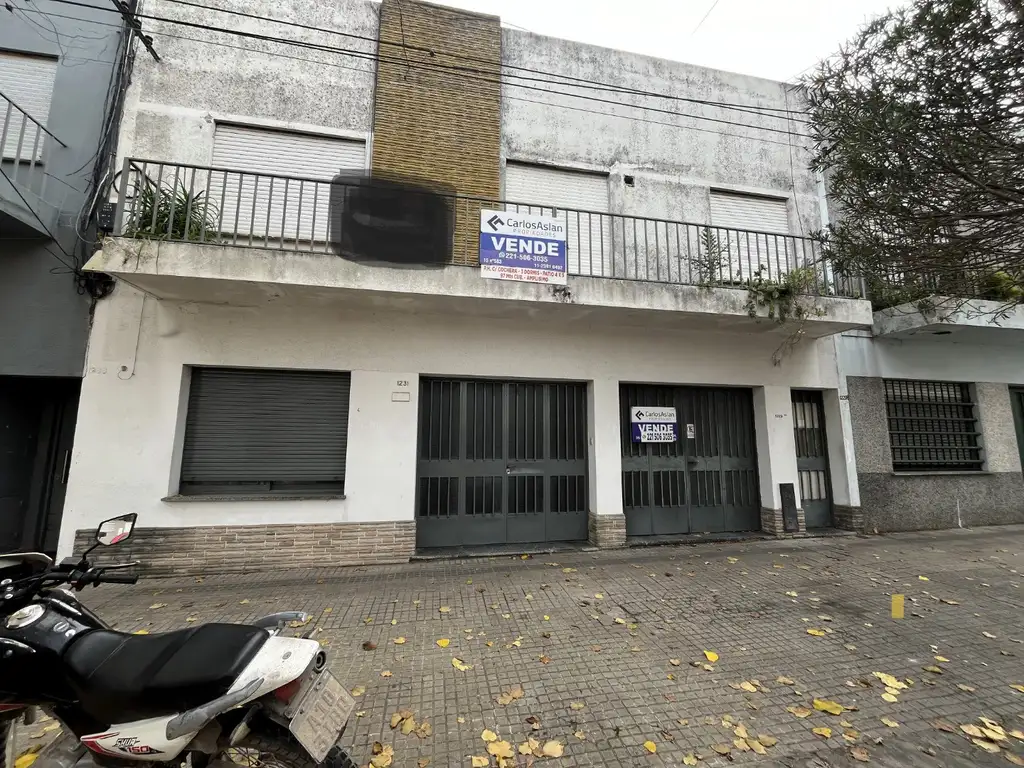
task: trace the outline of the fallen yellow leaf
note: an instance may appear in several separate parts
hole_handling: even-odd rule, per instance
[[[832,735],[832,730],[827,727],[817,727],[812,729],[812,732],[826,739],[830,738]]]
[[[691,752],[686,754],[682,759],[682,764],[689,766],[693,766],[697,765],[698,759],[695,754]]]
[[[795,683],[792,679],[782,676],[777,677],[776,682],[780,684],[791,686],[795,685]]]
[[[643,743],[644,750],[651,754],[655,754],[657,751],[657,745],[652,741],[648,740]]]
[[[739,689],[749,692],[756,692],[757,688],[750,681],[744,681],[739,684]]]
[[[889,703],[897,703],[898,699],[896,695],[889,693],[883,693],[881,696],[882,699]]]
[[[751,748],[744,739],[737,738],[733,740],[733,744],[735,748],[741,751],[750,751]]]
[[[768,735],[759,734],[757,738],[760,743],[767,747],[773,747],[778,743],[778,739],[772,736]]]
[[[880,680],[881,680],[886,687],[890,687],[902,690],[906,688],[906,684],[902,682],[895,677],[886,673],[878,672],[874,672],[873,675]]]
[[[156,603],[148,607],[152,610],[156,610],[164,608],[168,604],[164,603]],[[243,602],[247,602],[249,601],[245,601]]]
[[[1018,766],[1024,766],[1024,757],[1019,756],[1015,754],[1008,752],[1004,752],[1004,757],[1011,763]]]
[[[392,672],[389,670],[384,670],[380,673],[381,677],[387,678],[392,677]]]
[[[787,591],[785,594],[790,597],[798,597],[798,593],[795,591]]]
[[[937,655],[933,657],[937,661],[941,663],[948,663],[949,659],[945,657],[938,655]]]
[[[669,663],[674,666],[680,666],[682,660],[678,659],[669,659]]]
[[[805,630],[807,634],[820,637],[826,635],[826,632],[820,629],[813,628]]]
[[[581,710],[585,708],[585,703],[579,702],[570,702],[570,708],[573,710]]]
[[[976,689],[973,687],[965,684],[959,683],[956,687],[961,690],[969,693],[973,693]]]
[[[488,742],[487,749],[488,753],[496,757],[500,760],[511,758],[515,755],[512,745],[508,741],[500,740]]]
[[[965,724],[960,726],[960,729],[969,736],[977,738],[983,738],[984,736],[982,730],[978,726],[971,724]]]
[[[133,632],[132,634],[137,635],[146,635],[150,634],[148,630],[142,629]]]
[[[351,691],[351,695],[354,697],[359,697],[365,693],[365,687],[360,685],[361,686],[355,686]]]
[[[26,752],[15,759],[14,764],[14,768],[30,768],[38,758],[38,752]]]
[[[850,750],[850,755],[856,760],[862,762],[869,762],[870,758],[868,750],[863,747],[852,747]]]
[[[466,671],[473,668],[471,664],[467,664],[458,658],[452,658],[452,666],[461,671]]]
[[[398,621],[397,619],[392,619],[389,623],[393,626],[397,625]]]
[[[481,734],[481,739],[486,742],[492,742],[497,740],[497,734],[489,729],[485,729]]]
[[[760,741],[747,738],[746,742],[750,749],[756,753],[756,754],[763,755],[767,754],[767,751],[764,745],[760,743]]]
[[[919,576],[918,579],[922,581],[929,581],[930,579],[928,577],[924,576]]]
[[[744,725],[740,724],[734,728],[734,733],[738,738],[748,739],[749,735]]]
[[[573,734],[576,739],[581,740],[585,740],[585,735],[583,731],[581,730],[576,730]]]
[[[450,643],[450,638],[441,638],[436,641],[436,644],[441,648],[447,648]]]
[[[939,675],[943,674],[943,670],[939,667],[934,665],[930,665],[922,668],[925,671],[934,674],[939,674]]]
[[[1010,687],[1015,690],[1021,693],[1024,693],[1024,685],[1016,684],[1010,684]]]
[[[472,768],[486,768],[490,765],[490,761],[489,757],[483,756],[471,756],[471,764]]]
[[[995,754],[1000,752],[1000,747],[997,745],[979,738],[973,738],[972,743],[989,753]]]
[[[713,651],[705,650],[704,654],[708,661],[714,663],[719,660],[719,655]]]
[[[794,715],[799,718],[806,718],[812,714],[812,710],[805,707],[799,706],[790,706],[792,707],[787,707],[787,711],[791,712]]]
[[[564,750],[564,746],[561,742],[554,740],[546,741],[541,749],[542,756],[555,758],[563,756]]]
[[[405,637],[404,636],[402,637],[398,637],[393,640],[394,644],[399,645],[405,644],[407,641]]]
[[[896,728],[900,726],[898,722],[888,717],[883,717],[879,720],[886,726],[892,728]]]
[[[731,747],[725,744],[715,744],[710,747],[714,751],[718,754],[724,756],[728,756],[731,752]]]
[[[440,606],[439,608],[439,612],[443,614],[448,613],[450,613],[451,609],[449,606]]]
[[[812,703],[814,709],[834,715],[839,715],[844,711],[844,707],[836,702],[829,700],[823,700],[815,698]]]

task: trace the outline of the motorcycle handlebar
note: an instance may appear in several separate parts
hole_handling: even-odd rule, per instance
[[[118,573],[102,573],[97,576],[94,583],[98,584],[103,583],[132,584],[138,583],[138,576],[134,574]]]

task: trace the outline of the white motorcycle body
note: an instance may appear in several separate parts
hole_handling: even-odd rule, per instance
[[[173,715],[113,725],[103,732],[82,736],[81,741],[90,751],[109,756],[129,759],[134,761],[163,762],[177,757],[196,737],[202,728],[168,739],[168,725],[182,713]],[[244,706],[301,677],[311,665],[316,655],[321,649],[318,641],[288,637],[272,636],[264,644],[229,689],[228,694],[239,692],[256,681],[261,681],[258,687],[232,708]]]

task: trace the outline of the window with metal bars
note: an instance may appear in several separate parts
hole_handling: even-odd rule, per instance
[[[283,370],[211,368],[194,367],[191,372],[179,491],[182,495],[335,495],[344,493],[346,462],[350,373]]]
[[[981,471],[983,466],[978,438],[977,423],[969,385],[965,383],[888,379],[884,381],[889,432],[894,471],[938,472],[945,471]]]

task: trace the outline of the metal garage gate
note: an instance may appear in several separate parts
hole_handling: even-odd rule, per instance
[[[760,530],[760,511],[753,412],[752,393],[747,389],[687,387],[623,384],[620,388],[623,498],[626,517],[627,536],[636,536],[735,531]],[[679,426],[679,439],[670,443],[632,443],[629,412],[633,406],[652,407],[675,407]],[[693,425],[693,438],[687,438],[688,425]]]
[[[792,390],[794,432],[801,503],[805,516],[806,529],[826,528],[833,526],[831,490],[822,393],[818,391],[804,390]]]
[[[586,385],[582,383],[442,379],[425,377],[421,382],[417,494],[417,546],[421,548],[586,540],[587,536],[587,428]]]

